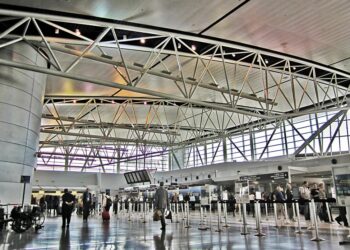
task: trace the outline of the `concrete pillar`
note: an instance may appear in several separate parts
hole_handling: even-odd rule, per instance
[[[21,203],[23,192],[23,185],[20,181],[22,175],[32,176],[37,163],[35,153],[38,149],[40,128],[43,103],[46,81],[46,75],[12,68],[3,66],[0,66],[0,167],[0,203]],[[32,47],[25,43],[18,43],[0,50],[0,58],[28,64],[45,66],[46,62]],[[31,193],[31,183],[26,186],[25,202],[29,202]]]

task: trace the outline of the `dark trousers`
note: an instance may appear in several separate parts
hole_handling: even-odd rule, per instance
[[[62,226],[65,226],[70,224],[71,217],[72,211],[70,208],[62,208]]]
[[[165,228],[166,227],[165,218],[165,213],[166,209],[164,208],[162,209],[161,210],[162,214],[161,219],[161,224],[162,228]]]
[[[347,227],[349,226],[346,216],[346,208],[344,207],[339,207],[339,216],[334,219],[339,223],[342,222],[344,222],[344,226],[348,226]]]
[[[90,204],[84,204],[83,207],[83,220],[87,220],[90,212]]]

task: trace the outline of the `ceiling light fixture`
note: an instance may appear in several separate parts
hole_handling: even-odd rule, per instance
[[[192,45],[191,48],[193,51],[196,51],[196,46],[194,45]]]
[[[144,105],[147,105],[147,101],[144,101]]]
[[[232,57],[235,57],[236,56],[235,53],[232,53]]]
[[[178,43],[177,47],[179,50],[182,46],[181,43]]]
[[[55,30],[55,34],[59,34],[59,29],[57,27]]]
[[[123,40],[126,40],[127,39],[127,35],[123,35]]]
[[[78,101],[74,100],[73,99],[73,103],[76,103]]]
[[[140,41],[141,44],[145,44],[146,42],[146,41],[143,37]]]
[[[79,29],[77,28],[75,31],[76,35],[81,35],[81,33]]]
[[[268,64],[270,62],[266,59],[265,58],[265,63]]]

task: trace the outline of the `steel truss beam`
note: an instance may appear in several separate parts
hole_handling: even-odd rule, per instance
[[[0,22],[14,21],[11,25],[0,33],[0,48],[5,48],[16,43],[24,41],[34,47],[46,51],[49,56],[45,58],[52,67],[48,69],[12,61],[0,60],[0,65],[12,67],[100,85],[117,89],[116,95],[122,90],[145,95],[151,99],[162,98],[150,106],[144,126],[140,128],[133,102],[121,104],[115,114],[113,125],[102,120],[100,109],[102,104],[97,104],[96,100],[89,100],[77,116],[72,119],[61,114],[57,101],[50,102],[56,97],[48,98],[46,103],[54,106],[47,109],[52,116],[45,119],[55,119],[54,130],[42,129],[43,133],[50,133],[41,146],[55,143],[73,155],[72,149],[64,136],[74,136],[77,140],[70,140],[78,146],[82,136],[92,148],[98,140],[100,145],[104,143],[136,143],[175,147],[211,140],[219,140],[240,131],[244,131],[255,123],[260,124],[279,123],[293,117],[327,111],[331,109],[348,109],[344,105],[348,100],[350,75],[345,72],[294,57],[213,38],[144,26],[135,26],[127,23],[102,21],[12,10],[0,9],[0,15],[6,15]],[[102,64],[116,71],[125,83],[102,80],[86,75],[79,75],[70,73],[87,60]],[[175,85],[179,93],[171,93],[142,87],[142,81],[147,76],[162,78]],[[95,38],[90,38],[84,34],[78,34],[65,26],[72,23],[100,30]],[[196,96],[202,89],[221,96],[221,101],[214,103]],[[129,61],[126,55],[129,50],[148,55],[147,61]],[[46,27],[56,29],[74,38],[60,38],[49,36]],[[177,108],[176,120],[171,122],[165,111],[169,104]],[[125,139],[113,136],[113,128],[124,128],[128,131]],[[63,66],[62,53],[74,57],[67,67]],[[135,38],[120,39],[120,31],[136,34]],[[134,43],[145,39],[149,42],[156,41],[153,45],[142,46]],[[192,43],[202,44],[202,50],[196,50],[191,47]],[[88,157],[99,157],[99,150],[89,152]],[[84,116],[95,116],[92,124],[84,120]],[[122,115],[131,124],[123,124],[118,121]],[[101,135],[91,134],[90,129],[98,129]],[[272,134],[262,153],[258,159],[262,157],[272,138]],[[161,120],[159,113],[165,113],[166,122]],[[39,35],[33,36],[29,29],[34,29]],[[306,139],[304,144],[308,145],[313,138]],[[131,105],[131,113],[125,109]],[[70,45],[79,45],[80,50]],[[166,61],[162,56],[171,57]],[[18,33],[19,28],[23,28],[23,32]],[[307,104],[310,110],[304,110]],[[121,98],[116,96],[109,99]],[[302,151],[301,147],[295,152]]]

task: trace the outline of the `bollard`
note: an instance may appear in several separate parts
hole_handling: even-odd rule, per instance
[[[276,203],[274,201],[273,205],[274,213],[275,222],[275,226],[278,227],[278,224],[277,211]]]
[[[246,203],[244,203],[242,204],[243,214],[243,232],[242,230],[241,235],[248,235],[249,233],[247,229],[246,213]]]
[[[258,200],[256,203],[256,209],[257,207],[256,213],[257,229],[258,233],[254,235],[260,237],[266,236],[266,234],[262,233],[261,228],[261,208]]]
[[[268,221],[268,205],[265,201],[265,211],[266,217],[266,221]]]
[[[310,214],[310,216],[312,215],[314,219],[315,225],[315,233],[316,233],[315,237],[310,240],[313,241],[324,241],[325,239],[319,237],[318,221],[316,215],[316,210],[314,201],[313,199],[311,200],[312,214]]]
[[[298,226],[298,230],[294,232],[297,234],[301,234],[303,233],[301,229],[300,219],[299,206],[299,205],[298,200],[295,204],[297,217]]]
[[[214,231],[219,232],[221,232],[222,231],[221,226],[221,204],[219,200],[217,203],[218,214],[218,218],[217,216],[218,220],[218,229]]]

